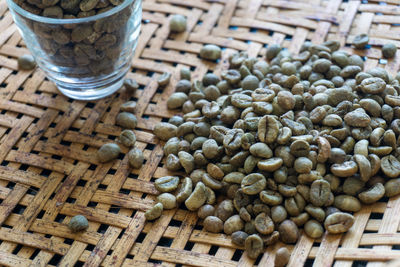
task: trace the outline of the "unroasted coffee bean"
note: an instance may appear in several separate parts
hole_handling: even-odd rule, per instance
[[[120,135],[119,137],[119,141],[125,146],[128,147],[133,147],[136,141],[136,136],[132,130],[123,130]]]
[[[277,250],[275,255],[274,266],[277,267],[283,267],[287,265],[285,264],[288,264],[290,258],[290,254],[291,255],[289,251],[286,247],[282,247]]]
[[[221,56],[221,48],[217,46],[212,44],[208,44],[208,45],[203,46],[201,50],[200,51],[200,57],[204,59],[212,60],[216,60],[220,58]]]
[[[175,136],[176,136],[177,131],[178,127],[170,123],[166,123],[163,122],[156,124],[153,130],[153,133],[160,139],[166,141]]]
[[[323,180],[316,180],[311,184],[310,193],[310,200],[313,205],[319,207],[324,205],[327,201],[331,192],[330,188],[330,184],[327,181]]]
[[[266,188],[266,183],[267,183],[265,178],[262,174],[258,173],[253,173],[244,177],[241,182],[241,186],[244,193],[250,195],[255,195],[259,193]]]
[[[399,160],[395,157],[391,155],[387,156],[386,156],[381,159],[381,169],[385,175],[391,178],[395,178],[399,176],[400,174],[400,164]]]
[[[196,186],[191,195],[186,199],[185,204],[185,205],[189,210],[194,211],[201,207],[206,201],[207,200],[206,189],[205,185],[201,182],[197,182]]]
[[[395,55],[397,50],[397,46],[395,44],[391,43],[386,43],[388,44],[383,45],[382,50],[382,55],[386,58],[393,58]]]
[[[322,226],[318,221],[314,220],[309,220],[304,226],[304,230],[307,235],[312,238],[319,238],[323,235],[324,231],[323,227]]]
[[[86,230],[89,226],[88,221],[85,216],[81,215],[76,215],[69,221],[68,226],[69,229],[74,232],[78,232],[84,230]]]
[[[124,103],[120,106],[120,110],[123,112],[134,113],[136,109],[136,102],[134,101],[129,101]]]
[[[351,214],[342,212],[336,212],[326,217],[324,224],[325,229],[330,233],[335,234],[337,234],[346,232],[350,229],[354,222],[354,218]]]
[[[140,149],[136,148],[134,148],[130,150],[128,154],[128,159],[130,166],[137,169],[142,167],[141,166],[143,165],[144,159],[143,153]]]
[[[98,150],[97,154],[99,161],[103,163],[106,162],[110,161],[117,158],[119,155],[121,151],[119,146],[115,144],[109,143],[107,144],[102,145],[102,147]]]
[[[246,244],[245,243],[246,238],[247,240],[248,234],[242,231],[237,231],[231,234],[232,243],[233,243],[238,246],[242,247]]]
[[[125,79],[123,82],[123,84],[128,92],[133,93],[139,88],[139,85],[135,80],[131,79]],[[126,110],[121,110],[124,111],[128,111]],[[133,112],[129,111],[127,112],[131,112],[131,113]]]
[[[157,81],[158,85],[163,87],[164,86],[168,85],[170,81],[171,75],[172,74],[168,72],[164,72],[158,79]]]
[[[334,202],[334,206],[341,210],[346,211],[356,212],[360,210],[361,208],[361,204],[358,199],[352,196],[346,195],[339,195],[335,197]]]
[[[245,241],[245,249],[248,256],[249,257],[253,259],[255,259],[263,252],[264,248],[263,240],[261,239],[259,235],[255,234],[251,234],[253,235],[248,236]]]
[[[269,234],[273,232],[274,228],[274,223],[270,217],[267,214],[263,213],[259,213],[255,219],[255,227],[258,232],[262,234]]]
[[[164,177],[158,178],[154,183],[155,188],[160,192],[171,192],[175,190],[178,186],[179,182],[179,177],[175,176],[166,176]]]
[[[145,212],[145,216],[146,220],[150,220],[148,221],[154,220],[158,218],[162,215],[163,209],[163,204],[159,203],[157,203],[150,209]]]
[[[244,226],[244,224],[239,215],[233,215],[226,220],[224,224],[224,233],[227,234],[231,234],[234,232],[242,230]]]
[[[172,32],[178,32],[176,33],[184,32],[186,29],[186,23],[187,25],[186,17],[182,15],[178,14],[172,16],[169,23],[169,27]]]
[[[360,34],[356,36],[355,37],[353,41],[353,45],[358,49],[364,49],[367,44],[368,44],[369,40],[369,38],[367,34]]]
[[[222,220],[217,217],[213,216],[209,216],[207,217],[206,217],[203,223],[204,227],[205,230],[214,233],[218,233],[222,231],[224,227],[224,224]]]
[[[392,197],[399,194],[400,192],[400,178],[396,178],[398,179],[392,179],[386,182],[384,186],[385,188],[385,196],[388,197]]]
[[[294,163],[294,169],[295,169],[297,173],[308,173],[311,171],[312,167],[312,161],[309,159],[305,157],[300,157],[296,159]]]
[[[215,215],[223,221],[225,221],[234,214],[234,209],[235,209],[232,201],[230,200],[224,200],[218,205],[215,211]]]
[[[137,120],[136,116],[131,113],[126,112],[122,112],[118,114],[116,120],[116,124],[124,128],[130,129],[134,129],[135,128],[137,124]]]
[[[175,92],[177,93],[174,93],[169,97],[167,101],[167,105],[168,109],[174,109],[182,107],[183,104],[188,100],[188,96],[184,93],[180,92]]]
[[[385,188],[381,183],[377,183],[369,189],[359,194],[358,197],[361,201],[362,202],[366,204],[371,204],[376,202],[385,195]]]
[[[159,201],[163,206],[164,209],[171,209],[175,208],[177,203],[176,202],[176,197],[170,193],[163,193],[157,196],[158,203]]]
[[[202,219],[204,219],[209,216],[213,216],[215,209],[212,205],[206,204],[199,209],[197,213],[199,218]]]
[[[23,56],[18,57],[18,65],[19,69],[26,70],[31,70],[35,68],[36,67],[36,63],[32,55],[27,54],[21,55]]]
[[[280,224],[278,228],[280,236],[280,239],[285,243],[292,244],[290,243],[295,243],[299,237],[300,234],[297,226],[293,221],[289,220],[285,220]]]
[[[178,203],[182,203],[183,202],[189,197],[192,192],[193,184],[192,180],[188,177],[187,177],[183,179],[183,182],[178,185],[176,192],[176,199]]]

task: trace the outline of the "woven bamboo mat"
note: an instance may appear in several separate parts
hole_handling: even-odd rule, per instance
[[[337,38],[345,49],[366,57],[366,69],[380,65],[393,74],[397,72],[400,62],[400,53],[392,61],[381,60],[380,46],[390,40],[400,46],[400,9],[398,0],[375,1],[305,0],[300,1],[250,0],[201,1],[197,0],[145,0],[143,4],[143,17],[142,32],[129,77],[137,80],[141,88],[131,97],[123,89],[112,96],[95,102],[82,102],[70,100],[58,93],[54,85],[46,79],[42,71],[17,71],[17,57],[27,51],[7,8],[5,0],[0,0],[0,247],[0,265],[11,266],[121,266],[173,266],[177,265],[218,266],[272,266],[274,251],[283,244],[269,247],[260,260],[253,262],[224,235],[203,232],[195,213],[182,210],[167,210],[160,219],[152,223],[145,223],[143,211],[152,205],[156,192],[151,181],[167,174],[163,160],[162,145],[150,131],[157,122],[164,121],[175,113],[166,110],[166,101],[178,79],[179,69],[186,65],[192,68],[192,79],[197,79],[210,70],[218,74],[227,66],[228,55],[237,50],[245,50],[252,56],[264,56],[266,44],[278,43],[296,53],[305,39],[317,43]],[[364,208],[356,214],[356,223],[346,235],[325,235],[319,240],[313,240],[303,235],[296,246],[287,246],[293,252],[289,266],[381,266],[389,260],[400,258],[400,198],[392,198]],[[140,171],[129,169],[126,156],[107,164],[99,164],[94,154],[101,145],[116,139],[122,129],[113,125],[121,104],[129,99],[137,101],[138,127],[136,131],[139,148],[144,151],[146,162]],[[218,64],[202,61],[196,56],[205,42],[224,46],[223,58]],[[169,35],[168,22],[170,15],[177,13],[188,16],[188,32],[177,35]],[[71,216],[82,213],[91,221],[88,231],[78,234],[71,233],[66,226]],[[369,33],[371,48],[363,51],[352,51],[350,44],[354,35],[365,32]],[[173,73],[172,82],[164,89],[158,88],[156,80],[164,70]]]

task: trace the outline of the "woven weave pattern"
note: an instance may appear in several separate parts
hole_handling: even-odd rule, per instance
[[[121,266],[185,265],[208,266],[273,266],[274,253],[282,244],[269,247],[260,260],[251,260],[224,235],[204,232],[195,213],[180,209],[165,211],[160,219],[152,223],[145,222],[144,211],[153,205],[157,192],[151,182],[169,173],[164,167],[162,143],[150,132],[154,125],[176,113],[166,109],[166,101],[179,78],[179,69],[187,65],[192,71],[192,79],[198,79],[209,71],[219,74],[227,65],[229,54],[239,50],[247,51],[249,55],[263,57],[267,44],[278,43],[296,54],[306,39],[318,44],[331,39],[339,39],[344,49],[366,57],[365,68],[381,66],[393,75],[397,72],[400,62],[399,54],[389,61],[381,60],[380,46],[390,40],[400,46],[400,6],[397,0],[375,1],[305,0],[293,1],[259,0],[219,0],[211,1],[189,0],[144,0],[143,5],[143,21],[140,39],[128,78],[137,80],[141,88],[132,96],[123,89],[110,97],[94,102],[73,101],[61,95],[40,69],[18,72],[17,57],[27,51],[8,10],[4,0],[0,0],[0,230],[0,265],[13,266]],[[364,208],[355,214],[356,222],[347,235],[325,235],[318,241],[303,235],[295,246],[287,246],[292,252],[289,266],[359,266],[382,266],[383,262],[400,257],[400,198],[392,198]],[[103,144],[115,140],[122,130],[114,124],[120,105],[128,100],[137,100],[137,146],[144,151],[146,162],[140,171],[129,168],[126,155],[108,164],[99,164],[94,153]],[[197,55],[206,42],[224,47],[222,58],[218,64],[201,60]],[[188,31],[181,34],[169,34],[168,20],[172,13],[188,16]],[[71,217],[83,213],[89,220],[89,230],[74,235],[66,226]],[[369,33],[372,48],[361,51],[354,50],[349,46],[355,34]],[[173,73],[171,83],[165,88],[158,88],[156,80],[165,71]]]

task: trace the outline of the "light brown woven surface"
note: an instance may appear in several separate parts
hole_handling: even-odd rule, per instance
[[[400,46],[400,9],[398,0],[376,1],[329,1],[311,0],[307,1],[245,0],[206,1],[192,0],[145,0],[143,4],[143,17],[142,32],[131,71],[128,76],[137,80],[141,87],[132,98],[123,89],[112,96],[96,102],[82,102],[69,100],[58,93],[54,85],[45,78],[42,70],[18,71],[16,58],[27,51],[7,9],[5,0],[0,0],[0,7],[0,257],[0,265],[13,266],[82,266],[120,266],[187,265],[210,266],[272,266],[274,251],[283,244],[269,247],[258,263],[248,259],[243,251],[232,245],[229,238],[222,234],[212,234],[202,231],[195,213],[182,210],[167,210],[160,219],[153,223],[145,223],[143,211],[152,205],[156,192],[152,184],[153,179],[166,175],[167,171],[163,168],[162,145],[151,133],[154,124],[175,114],[166,109],[166,100],[173,91],[178,78],[179,69],[185,65],[193,68],[192,78],[197,79],[210,70],[218,74],[227,66],[227,56],[236,50],[245,50],[252,56],[264,56],[266,44],[278,43],[296,53],[305,39],[318,43],[331,39],[339,39],[345,49],[367,57],[365,67],[369,68],[380,65],[393,74],[397,72],[400,62],[400,54],[387,62],[381,59],[379,46],[391,40]],[[293,252],[289,266],[360,266],[382,266],[383,262],[400,257],[400,198],[393,198],[364,208],[356,214],[356,223],[346,235],[326,235],[320,240],[313,240],[303,235],[296,246],[287,246]],[[120,104],[129,99],[137,101],[138,127],[136,131],[139,149],[144,150],[146,162],[140,171],[130,169],[125,156],[109,164],[99,164],[94,154],[101,145],[115,139],[122,130],[114,124]],[[225,48],[221,62],[216,64],[200,60],[197,55],[204,43],[214,43]],[[188,16],[188,32],[169,36],[168,19],[174,12]],[[71,233],[66,226],[71,216],[82,213],[91,221],[88,231],[78,234]],[[365,32],[369,34],[372,48],[364,51],[353,51],[349,45],[354,35]],[[157,87],[156,79],[165,71],[173,72],[172,82],[164,90]]]

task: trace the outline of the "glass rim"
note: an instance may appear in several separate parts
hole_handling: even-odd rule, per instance
[[[24,17],[39,22],[49,24],[72,24],[92,22],[115,14],[131,4],[133,2],[138,0],[126,0],[120,5],[116,6],[109,10],[103,13],[97,14],[93,16],[81,18],[67,19],[62,19],[52,18],[36,15],[25,10],[18,5],[12,0],[6,0],[9,8]]]

